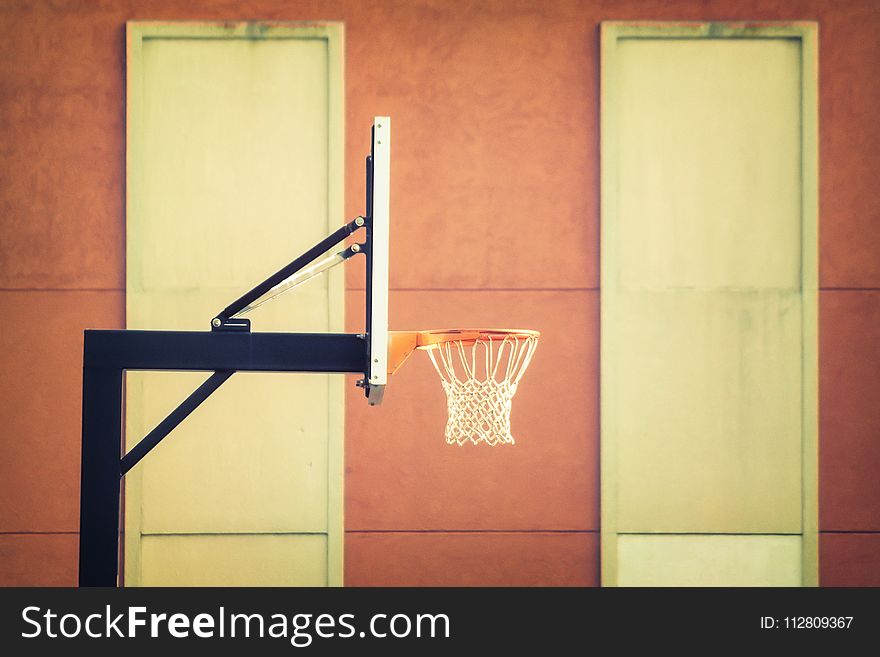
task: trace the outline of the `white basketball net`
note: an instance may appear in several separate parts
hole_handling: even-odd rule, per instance
[[[515,443],[510,427],[511,404],[519,382],[528,366],[537,346],[538,336],[511,335],[481,337],[473,345],[466,345],[459,339],[433,346],[427,351],[440,377],[447,397],[448,417],[445,433],[447,443],[461,445],[468,441],[476,444],[483,442],[491,446]]]

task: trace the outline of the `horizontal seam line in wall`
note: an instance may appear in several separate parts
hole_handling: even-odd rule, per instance
[[[391,287],[388,292],[571,292],[600,291],[599,287],[534,287],[512,288],[491,288],[481,287],[477,288],[463,287],[447,287],[439,288],[435,287],[415,288]],[[366,289],[362,287],[354,287],[345,289],[349,292],[362,292]]]
[[[265,531],[211,531],[199,532],[195,531],[185,532],[177,532],[173,531],[163,532],[141,532],[140,536],[265,536],[282,535],[287,536],[312,535],[325,536],[329,533],[326,531],[302,531],[286,530],[274,531],[269,530]]]
[[[54,531],[50,530],[30,531],[20,531],[4,530],[0,531],[0,535],[78,535],[80,531],[72,530],[60,530]]]
[[[418,530],[397,529],[346,529],[344,533],[585,533],[598,534],[600,530],[550,529],[443,529]],[[326,535],[327,531],[266,531],[262,532],[143,532],[142,536],[191,535]],[[617,532],[622,535],[668,536],[683,535],[731,535],[735,536],[764,535],[800,536],[800,532]],[[46,530],[34,531],[0,530],[0,535],[79,535],[77,530]],[[855,530],[821,529],[819,534],[872,535],[880,535],[880,530]]]
[[[0,292],[125,292],[126,288],[0,288]]]
[[[421,530],[405,529],[346,529],[344,533],[351,534],[359,533],[382,534],[448,534],[463,533],[476,534],[499,533],[516,534],[539,533],[576,534],[598,534],[600,530],[552,529],[435,529],[425,529]]]
[[[579,292],[590,291],[601,292],[601,287],[518,287],[496,288],[481,287],[477,288],[465,287],[425,287],[419,288],[411,287],[395,287],[389,288],[389,292],[540,292]],[[800,288],[712,288],[673,287],[669,288],[646,289],[634,291],[672,291],[679,290],[716,292],[743,291],[755,291],[759,292],[772,291],[784,291],[799,292]],[[880,291],[880,287],[819,287],[818,291],[838,291],[871,292]],[[346,292],[365,292],[365,287],[347,287]]]
[[[616,535],[639,536],[802,536],[804,532],[724,532],[720,531],[712,532],[652,532],[622,532],[618,531]]]
[[[394,287],[388,289],[392,292],[526,292],[570,292],[601,291],[601,287],[507,287],[491,288],[481,287],[477,288],[465,287]],[[0,292],[126,292],[126,288],[10,288],[0,288]],[[863,292],[880,291],[880,287],[820,287],[818,291],[844,291]],[[365,287],[348,287],[345,291],[356,292],[365,292]],[[763,291],[761,287],[756,289]]]

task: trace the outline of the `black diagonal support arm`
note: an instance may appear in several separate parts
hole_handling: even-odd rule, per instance
[[[124,476],[129,471],[164,438],[198,407],[203,402],[226,381],[235,373],[229,369],[215,372],[180,404],[145,437],[120,460],[120,476]]]
[[[274,287],[307,266],[320,256],[366,224],[366,220],[363,216],[357,218],[334,232],[281,269],[253,288],[216,315],[212,322],[213,328],[224,323]]]

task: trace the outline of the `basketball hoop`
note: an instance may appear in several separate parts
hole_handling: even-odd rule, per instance
[[[514,329],[443,329],[413,332],[392,332],[389,362],[394,371],[414,349],[426,350],[440,378],[447,397],[448,418],[445,431],[446,443],[462,445],[469,441],[475,444],[485,443],[491,446],[502,444],[516,444],[510,429],[510,415],[512,399],[536,349],[540,335],[538,331]]]

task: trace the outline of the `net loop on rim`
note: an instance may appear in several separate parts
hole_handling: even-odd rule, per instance
[[[510,410],[518,385],[530,363],[536,349],[540,333],[536,331],[512,330],[473,330],[475,331],[435,332],[444,339],[420,344],[420,348],[427,350],[433,365],[440,376],[447,399],[448,418],[445,433],[447,443],[462,445],[469,441],[475,444],[485,443],[491,446],[502,444],[515,444],[510,425]]]

